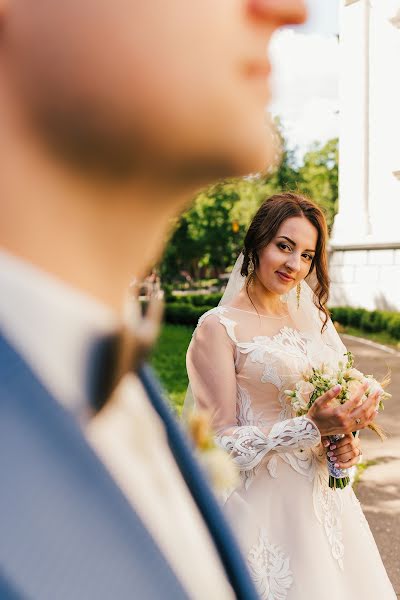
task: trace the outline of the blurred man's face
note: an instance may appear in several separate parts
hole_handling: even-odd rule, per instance
[[[304,18],[303,0],[66,0],[7,0],[5,10],[1,49],[19,100],[38,130],[57,150],[89,161],[126,171],[151,169],[161,177],[202,179],[259,170],[268,164],[271,148],[265,116],[265,107],[269,99],[267,46],[275,29],[282,24],[299,21]]]

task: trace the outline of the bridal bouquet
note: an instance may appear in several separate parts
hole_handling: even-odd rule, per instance
[[[365,375],[354,367],[354,357],[350,351],[344,355],[348,360],[338,362],[337,367],[333,368],[328,365],[323,364],[318,368],[312,368],[303,374],[301,380],[297,382],[293,390],[285,390],[285,394],[289,397],[293,409],[297,416],[302,416],[306,414],[317,399],[336,385],[340,384],[342,389],[339,395],[331,403],[343,404],[357,393],[362,385],[367,383],[368,387],[363,396],[362,402],[366,400],[369,395],[377,391],[379,392],[379,403],[376,410],[384,410],[384,401],[392,396],[383,389],[391,381],[388,376],[380,383],[372,375]],[[346,470],[338,469],[328,459],[329,481],[329,487],[343,489],[350,481]],[[376,425],[371,423],[368,427],[384,440],[384,432]],[[344,436],[339,435],[328,437],[333,444]]]

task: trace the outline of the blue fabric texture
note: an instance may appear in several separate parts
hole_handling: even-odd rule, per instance
[[[49,395],[15,351],[0,337],[0,600],[112,600],[155,599],[187,600],[187,595],[145,527],[88,444],[74,419]]]

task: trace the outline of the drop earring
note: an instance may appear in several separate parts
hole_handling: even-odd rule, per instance
[[[253,260],[252,253],[249,253],[249,258],[247,272],[249,278],[252,277],[252,276],[254,272],[254,264]]]
[[[296,290],[297,306],[297,308],[298,310],[300,306],[301,290],[301,282],[300,281],[297,285]]]

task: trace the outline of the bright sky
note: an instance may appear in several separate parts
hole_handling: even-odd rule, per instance
[[[282,118],[290,146],[299,146],[301,156],[309,145],[315,141],[324,142],[338,135],[338,40],[337,42],[339,0],[308,0],[310,18],[305,26],[280,31],[274,38],[271,51],[275,73],[274,84],[274,100],[271,111]]]

